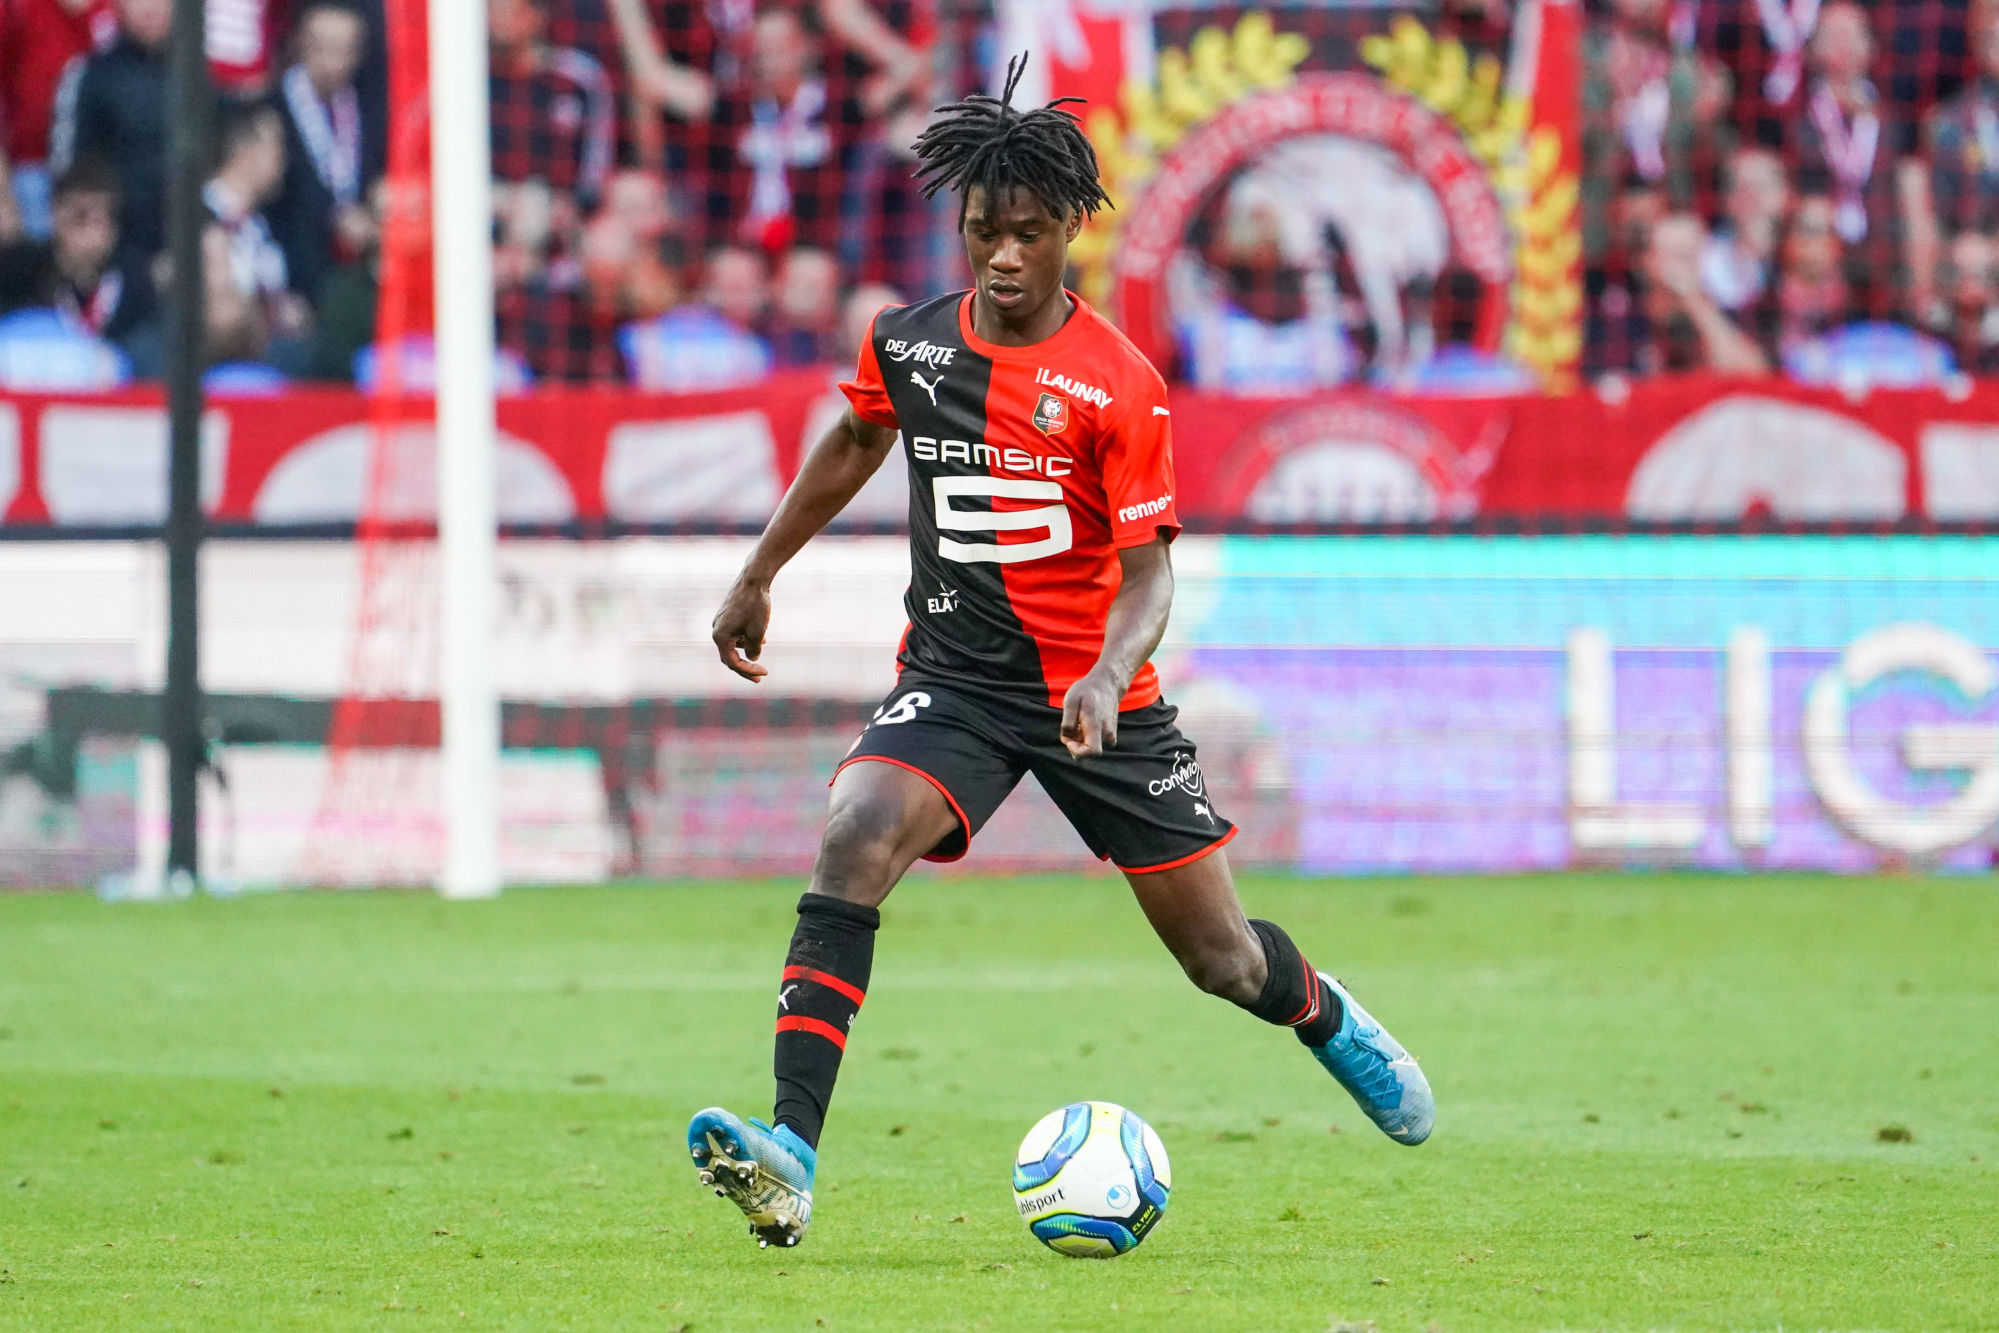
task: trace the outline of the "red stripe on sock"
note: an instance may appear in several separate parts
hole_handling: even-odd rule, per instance
[[[780,1033],[789,1030],[807,1032],[822,1036],[844,1051],[845,1034],[835,1026],[815,1018],[803,1016],[784,1016],[777,1020],[776,1031]]]
[[[864,1002],[865,992],[830,974],[808,967],[794,965],[785,967],[782,974],[782,980],[805,980],[825,986],[850,999],[858,1007]]]
[[[1284,1026],[1297,1027],[1310,1022],[1317,1017],[1319,1006],[1319,996],[1320,984],[1316,972],[1300,954],[1301,964],[1305,971],[1308,1000],[1299,1013],[1285,1022]]]

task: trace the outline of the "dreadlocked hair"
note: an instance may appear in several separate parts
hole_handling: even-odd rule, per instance
[[[1037,196],[1054,217],[1066,219],[1076,210],[1091,216],[1103,205],[1114,207],[1099,181],[1097,157],[1076,116],[1061,107],[1086,99],[1063,96],[1040,108],[1021,111],[1011,101],[1028,59],[1027,52],[1011,59],[1001,98],[976,93],[936,109],[940,118],[925,129],[912,146],[920,164],[915,174],[926,198],[948,187],[961,193],[960,225],[972,187],[982,187],[989,201],[1012,189],[1023,188]]]

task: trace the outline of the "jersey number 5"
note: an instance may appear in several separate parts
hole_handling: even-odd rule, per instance
[[[936,523],[940,531],[939,556],[960,563],[991,562],[1005,564],[1030,561],[1069,550],[1073,542],[1072,521],[1063,499],[1063,487],[1054,481],[966,476],[941,476],[933,479]],[[953,508],[953,497],[1052,501],[1056,503],[1010,512],[970,511]],[[1027,531],[1045,528],[1047,536],[1015,544],[961,541],[941,534],[951,532],[985,533]]]

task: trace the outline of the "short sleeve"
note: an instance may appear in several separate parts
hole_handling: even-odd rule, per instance
[[[1136,389],[1124,397],[1123,411],[1111,419],[1099,452],[1113,545],[1120,549],[1142,545],[1153,540],[1163,528],[1169,540],[1180,528],[1175,505],[1175,487],[1171,443],[1171,421],[1164,384],[1156,374],[1147,374]]]
[[[867,335],[861,347],[856,375],[852,380],[842,382],[839,387],[848,399],[856,415],[873,424],[897,430],[899,424],[881,374],[875,350],[874,321],[871,319]]]

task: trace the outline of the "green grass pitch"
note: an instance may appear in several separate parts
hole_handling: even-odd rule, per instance
[[[918,877],[892,898],[824,1145],[814,1230],[797,1252],[758,1252],[732,1208],[697,1188],[679,1142],[687,1114],[710,1101],[765,1112],[774,983],[799,886],[766,882],[516,892],[490,903],[448,904],[417,894],[300,894],[110,907],[85,897],[0,896],[0,1326],[27,1328],[487,1328],[1136,1330],[1999,1329],[1999,899],[1990,880],[1568,876],[1511,880],[1245,881],[1249,910],[1281,921],[1423,1057],[1440,1100],[1436,1137],[1413,1151],[1380,1137],[1289,1037],[1187,987],[1115,879]],[[1110,1263],[1063,1259],[1035,1245],[1012,1212],[1007,1168],[1017,1140],[1041,1113],[1088,1096],[1124,1102],[1151,1120],[1170,1149],[1175,1187],[1165,1221],[1136,1253]]]

